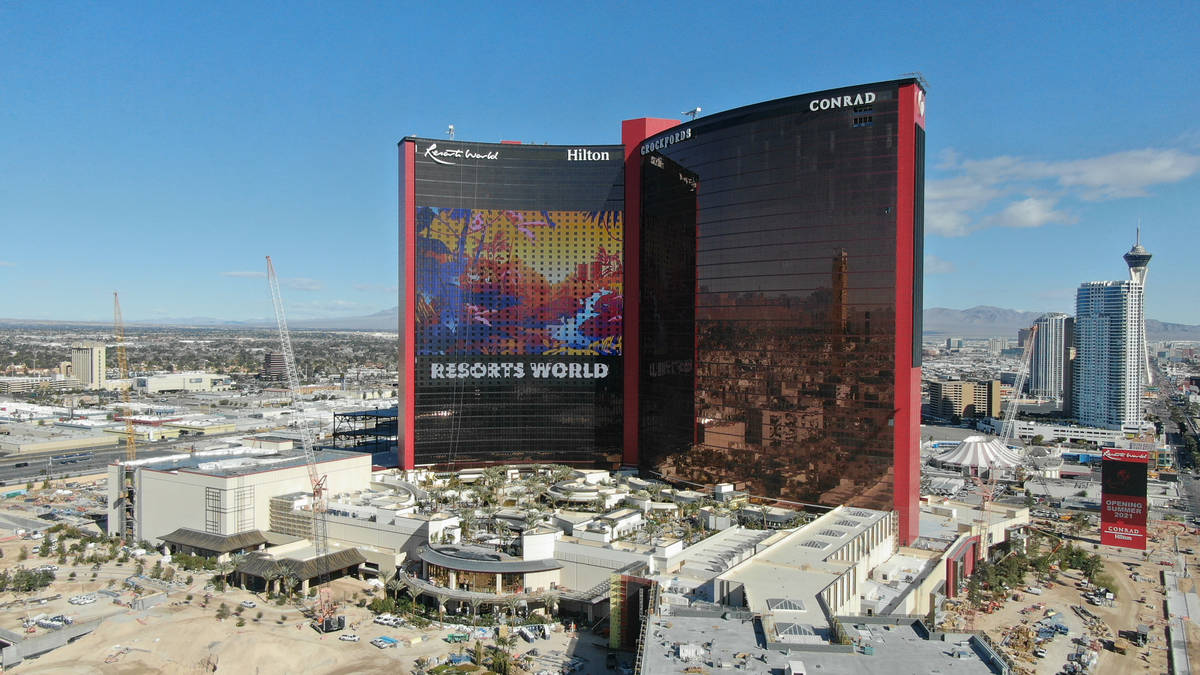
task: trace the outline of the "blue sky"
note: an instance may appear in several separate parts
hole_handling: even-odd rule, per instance
[[[1126,276],[1122,260],[1141,218],[1144,244],[1152,252],[1146,314],[1161,320],[1200,324],[1194,288],[1200,205],[1200,56],[1197,3],[924,3],[920,9],[900,8],[901,3],[436,3],[0,3],[0,317],[75,320],[111,318],[111,291],[118,290],[128,319],[207,316],[233,320],[271,317],[263,255],[273,255],[292,318],[365,315],[397,304],[396,141],[407,134],[439,137],[452,122],[462,140],[567,143],[618,143],[620,119],[674,116],[699,104],[708,113],[777,97],[922,72],[929,82],[926,305],[963,308],[982,303],[1017,309],[1071,311],[1077,283]]]

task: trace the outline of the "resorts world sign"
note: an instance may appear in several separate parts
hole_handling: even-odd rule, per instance
[[[455,165],[454,159],[495,160],[499,159],[499,151],[490,151],[485,153],[475,152],[467,148],[453,148],[439,149],[436,143],[432,143],[423,151],[423,156],[437,163],[445,165]]]
[[[609,366],[603,363],[593,362],[530,360],[528,361],[476,362],[467,361],[435,363],[430,363],[430,379],[522,379],[526,378],[541,379],[606,379],[610,371]]]

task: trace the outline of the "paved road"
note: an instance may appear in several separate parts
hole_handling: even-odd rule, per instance
[[[48,471],[52,477],[78,476],[103,472],[109,464],[125,457],[125,449],[123,445],[93,450],[62,451],[5,457],[0,463],[0,485],[22,485],[31,480],[42,480]],[[194,436],[150,443],[138,443],[138,458],[162,457],[183,452],[197,442],[217,440],[233,436],[244,436],[246,432],[232,432],[198,437]],[[55,461],[55,458],[90,453],[90,459],[72,462]]]

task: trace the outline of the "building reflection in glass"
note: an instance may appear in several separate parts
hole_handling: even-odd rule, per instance
[[[896,201],[897,197],[896,98],[882,91],[873,105],[839,115],[810,113],[806,102],[787,99],[691,123],[691,139],[643,155],[641,334],[640,444],[643,461],[669,476],[701,483],[737,482],[753,493],[806,502],[892,508],[896,341]],[[871,124],[854,124],[870,112]]]

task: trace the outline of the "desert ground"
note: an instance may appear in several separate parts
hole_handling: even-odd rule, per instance
[[[1067,662],[1067,655],[1079,648],[1076,639],[1110,641],[1118,638],[1118,631],[1133,630],[1141,623],[1150,627],[1150,640],[1144,648],[1131,645],[1124,656],[1109,649],[1102,649],[1094,672],[1098,675],[1126,675],[1130,673],[1169,673],[1165,627],[1163,571],[1183,573],[1179,566],[1181,560],[1192,574],[1197,573],[1196,556],[1177,554],[1176,548],[1200,548],[1200,537],[1180,523],[1160,521],[1152,524],[1151,548],[1144,552],[1099,545],[1095,528],[1066,541],[1103,557],[1105,570],[1114,582],[1115,602],[1113,607],[1089,605],[1084,591],[1076,586],[1085,578],[1079,570],[1063,570],[1053,574],[1054,582],[1041,585],[1032,572],[1026,577],[1029,585],[1040,585],[1045,589],[1041,596],[1024,592],[1020,601],[1010,599],[993,613],[976,613],[974,629],[984,630],[996,644],[1003,644],[1006,636],[1019,632],[1017,627],[1035,623],[1051,612],[1058,613],[1069,630],[1067,636],[1059,636],[1044,644],[1046,656],[1038,659],[1016,639],[1003,648],[1018,668],[1027,673],[1048,674],[1061,672]],[[1188,652],[1191,659],[1200,658],[1200,629],[1194,621],[1185,621],[1189,634]],[[1088,622],[1073,611],[1071,606],[1082,606],[1099,618],[1100,622]],[[1192,577],[1180,581],[1180,590],[1186,593],[1194,590]],[[964,618],[951,616],[955,621],[964,622]],[[1046,529],[1053,527],[1052,523],[1044,522]],[[1032,606],[1044,604],[1030,612]]]

